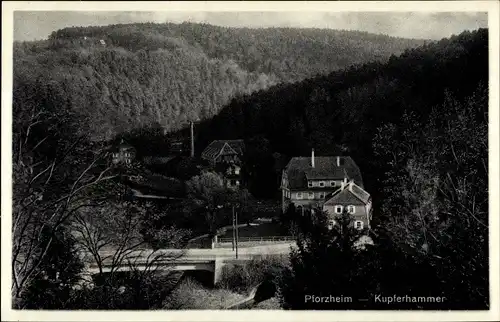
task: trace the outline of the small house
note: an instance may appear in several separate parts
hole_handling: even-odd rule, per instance
[[[243,140],[213,140],[204,150],[201,155],[201,158],[215,171],[222,174],[226,187],[235,188],[240,186],[242,177],[241,170],[243,155],[245,149]]]
[[[135,148],[128,144],[124,142],[123,138],[118,146],[116,146],[111,149],[112,163],[116,165],[118,164],[125,165],[131,165],[136,156],[136,152]]]
[[[370,229],[372,210],[372,202],[370,194],[352,181],[346,183],[342,182],[340,188],[331,194],[327,196],[325,203],[323,205],[323,209],[329,216],[329,226],[332,227],[336,224],[335,218],[339,216],[346,211],[353,219],[353,227],[360,230],[365,229]]]

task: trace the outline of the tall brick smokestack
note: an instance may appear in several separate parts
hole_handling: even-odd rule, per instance
[[[190,125],[190,139],[191,141],[190,154],[193,159],[194,155],[194,124],[191,120]]]

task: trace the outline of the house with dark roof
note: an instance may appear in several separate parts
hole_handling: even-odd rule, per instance
[[[333,227],[336,223],[335,217],[337,217],[345,211],[353,218],[353,222],[354,228],[362,230],[363,229],[369,229],[371,220],[372,211],[372,202],[370,194],[361,187],[352,181],[346,183],[342,182],[340,188],[326,197],[326,201],[323,205],[323,209],[329,216],[329,227]]]
[[[339,189],[342,185],[350,181],[354,182],[358,186],[363,188],[362,176],[359,168],[351,157],[347,156],[322,156],[316,157],[313,149],[310,157],[295,157],[291,159],[283,171],[281,184],[282,196],[282,211],[285,212],[292,203],[297,207],[304,207],[309,208],[318,207],[322,207],[326,200],[327,195],[332,193]]]
[[[208,163],[213,170],[221,174],[227,187],[236,188],[241,185],[241,170],[242,160],[245,148],[243,140],[214,140],[205,148],[201,155],[201,158]]]
[[[122,139],[118,145],[112,147],[111,149],[112,163],[116,165],[117,164],[130,165],[134,159],[136,155],[136,151],[135,148],[127,143]]]

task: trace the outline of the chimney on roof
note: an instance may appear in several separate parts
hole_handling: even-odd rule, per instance
[[[313,169],[315,166],[315,162],[314,149],[312,149],[311,160],[311,165]]]
[[[336,159],[337,165],[337,167],[340,167],[340,158],[338,155]]]
[[[342,181],[341,184],[341,190],[344,190],[346,184],[345,181]]]

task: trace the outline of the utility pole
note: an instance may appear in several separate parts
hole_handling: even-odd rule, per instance
[[[191,158],[194,158],[194,123],[192,120],[190,123],[190,136],[191,136],[190,140],[191,146],[191,150],[190,152]]]
[[[234,206],[233,204],[232,211],[232,223],[233,227],[232,236],[233,237],[232,242],[232,248],[233,252],[235,250],[236,240],[236,220]]]
[[[235,218],[236,230],[235,228],[236,234],[236,259],[238,259],[238,212],[236,212],[235,214]]]

